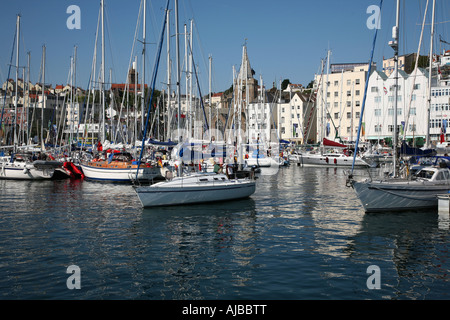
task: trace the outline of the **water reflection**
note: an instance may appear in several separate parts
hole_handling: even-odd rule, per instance
[[[350,242],[346,250],[353,261],[357,261],[380,266],[383,277],[383,286],[393,289],[388,298],[395,299],[441,299],[446,298],[440,294],[434,294],[433,290],[442,279],[444,288],[448,278],[448,271],[450,267],[448,260],[448,248],[447,244],[448,234],[438,228],[438,215],[436,211],[422,212],[409,212],[374,214],[366,214],[361,222],[360,229],[357,234],[350,238]],[[416,287],[422,287],[419,293]],[[387,246],[391,250],[386,250]]]
[[[24,299],[31,298],[92,299],[365,299],[395,299],[448,298],[448,229],[439,228],[441,220],[436,212],[365,215],[352,189],[345,187],[346,174],[340,169],[306,168],[293,166],[280,169],[276,176],[262,176],[253,197],[244,200],[188,206],[142,209],[132,186],[70,181],[22,182],[0,181],[0,231],[0,297]],[[65,269],[72,264],[80,265],[83,277],[81,293],[67,290]],[[366,268],[374,263],[382,269],[382,291],[368,291]]]

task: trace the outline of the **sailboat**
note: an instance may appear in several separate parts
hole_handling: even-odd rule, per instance
[[[394,130],[393,142],[394,140],[393,169],[392,177],[376,180],[370,178],[362,181],[357,181],[353,179],[353,174],[349,175],[349,183],[354,189],[366,212],[378,212],[425,209],[426,208],[436,208],[438,205],[438,195],[450,192],[450,171],[446,165],[435,167],[424,167],[412,176],[404,177],[400,177],[397,168],[398,164],[397,153],[397,132]],[[398,33],[400,0],[397,0],[397,14],[396,25],[393,30],[393,40],[388,44],[394,49],[395,55],[395,63],[394,70],[395,74],[395,79],[398,79]],[[396,82],[395,88],[394,107],[394,127],[396,127],[397,119],[397,102],[398,86]],[[432,40],[433,38],[434,22],[435,0],[433,2]],[[430,70],[432,61],[432,47],[431,45],[430,56]],[[431,73],[430,71],[429,81],[431,88]]]
[[[178,205],[209,202],[224,201],[229,201],[248,197],[255,192],[256,184],[255,180],[250,178],[233,179],[231,175],[215,173],[194,173],[186,175],[180,174],[180,176],[158,183],[144,186],[135,184],[134,189],[143,207]],[[161,52],[165,29],[167,21],[167,15],[164,21],[158,51],[158,57],[153,74],[152,85],[152,92],[149,106],[152,106],[157,74],[159,59]],[[176,28],[177,40],[178,42],[178,1],[175,0]],[[148,112],[147,123],[144,132],[144,142],[148,126],[150,112]],[[179,61],[179,51],[177,45],[177,61]],[[166,13],[169,5],[169,0],[167,0]],[[180,75],[177,68],[177,79]],[[142,149],[139,161],[142,157]]]

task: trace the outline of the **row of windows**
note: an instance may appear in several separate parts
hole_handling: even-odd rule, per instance
[[[417,128],[415,124],[409,124],[408,128],[409,132],[416,132]],[[382,131],[382,125],[380,124],[376,125],[374,127],[376,133],[381,133]],[[394,125],[388,125],[388,132],[393,132]],[[397,128],[398,132],[401,132],[402,128],[402,125],[397,125]]]
[[[438,111],[449,111],[450,109],[450,105],[448,103],[444,103],[442,104],[432,104],[431,106],[431,110]]]
[[[382,110],[380,109],[375,109],[374,111],[374,115],[378,117],[382,116]],[[410,108],[410,115],[416,115],[416,109],[417,108],[414,107]],[[389,116],[393,116],[394,114],[394,110],[393,108],[389,108],[388,110],[388,114]],[[401,108],[400,108],[398,109],[397,110],[397,115],[402,115],[402,113],[403,113]]]
[[[431,95],[434,96],[450,96],[450,88],[442,88],[440,89],[434,89],[431,91]]]
[[[355,79],[355,85],[357,85],[361,84],[361,83],[360,79]],[[348,86],[352,85],[352,81],[351,80],[347,80],[346,82],[347,86]],[[335,80],[337,81],[334,81],[334,85],[335,87],[339,86],[339,81]],[[328,81],[327,84],[329,86],[331,85],[330,81]]]
[[[346,115],[347,119],[351,119],[352,118],[352,114],[351,112],[347,112]],[[355,114],[355,118],[358,119],[360,118],[360,112],[356,112]],[[339,113],[334,113],[334,119],[339,119]]]
[[[380,96],[375,96],[374,98],[374,102],[377,103],[381,103],[382,99],[382,97]],[[390,95],[389,97],[388,95],[388,102],[393,102],[394,100],[394,96]],[[411,96],[411,101],[416,101],[417,97],[415,94]],[[400,95],[397,96],[397,101],[400,102],[402,101],[402,96]]]
[[[386,93],[387,93],[387,89],[384,87],[383,86],[383,90],[381,90],[377,87],[373,86],[375,87],[371,87],[371,92],[373,93],[377,93],[381,91],[384,91]],[[419,90],[421,88],[420,84],[415,84],[414,86],[414,90]],[[389,88],[389,91],[392,92],[394,91],[395,87],[395,85],[391,85]],[[401,85],[398,85],[398,91],[400,91],[402,87]]]

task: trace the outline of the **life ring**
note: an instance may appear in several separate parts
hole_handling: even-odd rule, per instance
[[[334,164],[337,164],[337,160],[338,159],[334,158]]]
[[[327,164],[328,162],[329,164],[329,160],[327,156],[325,160]]]

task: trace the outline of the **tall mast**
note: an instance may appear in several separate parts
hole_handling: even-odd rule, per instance
[[[435,5],[436,1],[434,0],[433,1],[432,17],[431,32],[430,52],[429,55],[429,69],[428,90],[428,96],[427,117],[427,125],[426,142],[426,146],[429,147],[431,146],[430,135],[430,119],[431,101],[431,97],[432,75],[433,53],[433,45],[435,25]]]
[[[191,113],[189,117],[190,127],[189,129],[191,133],[191,127],[193,128],[195,125],[195,108],[194,111],[194,115],[192,115],[192,106],[193,102],[192,97],[193,89],[192,89],[193,67],[193,20],[191,20],[190,23],[189,44],[188,49],[189,47],[189,53],[188,58],[189,56],[189,101],[190,109]]]
[[[178,107],[177,128],[177,133],[179,136],[178,135],[177,139],[179,143],[181,142],[182,138],[180,130],[181,107],[180,88],[180,60],[179,39],[179,24],[178,19],[179,21],[178,12],[178,0],[175,0],[175,11],[176,19],[175,23],[176,25],[176,49],[177,71],[177,93]]]
[[[102,33],[102,52],[101,73],[101,86],[102,108],[102,115],[101,120],[102,118],[101,128],[102,132],[101,133],[101,142],[104,142],[106,137],[105,136],[105,94],[104,90],[105,78],[105,43],[104,22],[104,0],[101,0],[101,21],[102,27],[101,25]]]
[[[46,102],[45,95],[45,62],[46,58],[45,56],[46,52],[46,48],[44,44],[42,48],[43,52],[42,53],[43,67],[42,78],[43,76],[42,85],[42,98],[41,119],[41,148],[44,149],[44,141],[43,137],[44,123],[44,110]]]
[[[167,89],[168,94],[167,103],[167,119],[164,123],[166,124],[166,129],[165,133],[167,133],[167,137],[168,137],[168,133],[170,129],[170,122],[171,116],[170,118],[171,98],[171,69],[170,48],[170,12],[168,9],[166,13],[167,15],[167,83],[168,91]]]
[[[27,88],[27,101],[26,120],[27,127],[26,130],[26,136],[27,140],[26,143],[28,143],[30,134],[29,130],[30,126],[29,121],[29,115],[30,95],[30,90],[29,86],[30,80],[31,54],[29,51],[27,54],[27,80],[26,84]]]
[[[14,133],[14,145],[18,144],[18,139],[16,130],[17,128],[16,123],[17,125],[18,105],[18,85],[19,63],[19,58],[20,26],[20,15],[17,15],[16,26],[16,34],[17,32],[16,41],[16,70],[15,89],[15,93],[14,110],[15,108],[14,115],[13,131]]]
[[[189,57],[188,50],[188,37],[187,26],[188,25],[184,24],[184,30],[185,46],[185,50],[186,72],[185,82],[186,86],[186,100],[185,100],[187,107],[188,112],[188,116],[186,118],[186,122],[187,138],[190,139],[191,135],[191,112],[192,112],[191,108],[190,99],[188,98],[189,94],[189,89],[190,81],[189,83],[190,73],[190,64],[188,58]]]
[[[212,126],[212,100],[211,102],[212,96],[211,92],[212,88],[211,80],[212,76],[212,58],[210,54],[209,59],[209,101],[210,109],[209,120],[210,126]],[[210,131],[210,137],[209,135],[210,142],[212,137],[211,129],[210,127],[209,133]]]
[[[141,132],[145,131],[144,130],[144,120],[145,98],[145,71],[146,43],[146,0],[143,0],[143,43],[142,62],[143,66],[142,67],[142,83],[141,94],[142,98],[141,103]]]
[[[397,5],[396,24],[393,28],[392,34],[393,40],[389,42],[389,46],[393,47],[394,53],[394,77],[395,81],[394,90],[394,104],[393,137],[393,176],[396,177],[397,175],[397,146],[398,142],[397,123],[397,116],[398,94],[398,60],[399,32],[400,4],[400,0],[397,0]]]

